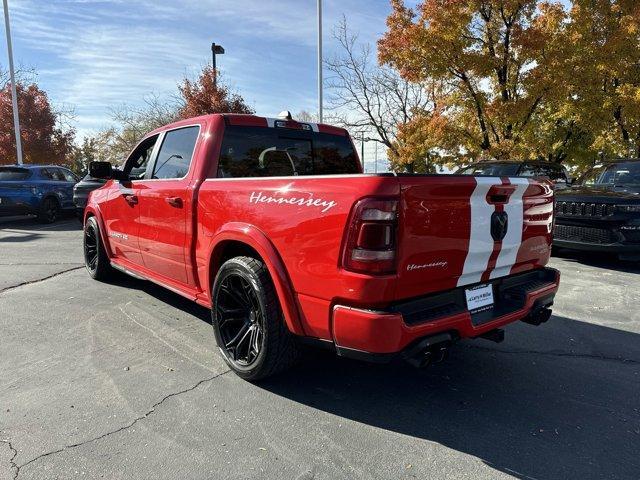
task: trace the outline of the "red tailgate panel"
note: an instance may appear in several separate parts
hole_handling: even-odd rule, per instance
[[[461,273],[469,247],[470,217],[469,199],[476,185],[473,177],[438,176],[440,177],[405,177],[401,179],[402,199],[400,225],[400,251],[398,265],[399,280],[397,294],[397,298],[409,298],[454,288]]]
[[[401,177],[402,204],[401,209],[397,299],[403,299],[486,281],[546,265],[550,254],[553,207],[553,190],[547,182],[538,182],[523,178],[472,177],[462,176],[436,176],[432,177]],[[503,240],[492,238],[491,226],[494,213],[508,216],[508,223]]]

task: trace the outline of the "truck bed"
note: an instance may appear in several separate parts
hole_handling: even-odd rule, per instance
[[[230,223],[255,227],[271,242],[281,258],[302,314],[302,323],[306,334],[323,338],[330,338],[329,309],[336,304],[367,308],[384,308],[394,303],[543,267],[550,256],[553,192],[550,184],[529,179],[438,175],[361,174],[302,177],[285,177],[230,179],[220,178],[204,180],[199,190],[197,223],[212,245]],[[354,203],[368,197],[399,199],[397,231],[398,247],[395,272],[378,275],[366,275],[345,269],[343,258],[346,238]],[[508,224],[504,238],[496,242],[491,235],[491,218],[494,212],[506,212]],[[206,267],[202,262],[199,266],[202,275]]]

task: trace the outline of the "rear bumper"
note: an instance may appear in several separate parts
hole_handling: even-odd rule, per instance
[[[467,286],[394,305],[382,312],[337,305],[333,308],[332,334],[337,351],[340,355],[384,362],[426,337],[448,332],[455,338],[474,338],[513,322],[524,319],[534,310],[551,306],[559,285],[559,271],[549,268],[544,268],[492,281],[495,303],[491,309],[473,314],[467,310],[464,290]]]

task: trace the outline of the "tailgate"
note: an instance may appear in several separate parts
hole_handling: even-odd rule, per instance
[[[551,246],[551,229],[553,210],[553,191],[550,183],[524,178],[508,178],[444,175],[440,176],[399,176],[401,188],[400,239],[397,299],[403,299],[478,283],[543,266],[548,262]]]

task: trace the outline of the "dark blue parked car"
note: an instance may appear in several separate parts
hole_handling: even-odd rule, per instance
[[[73,187],[78,181],[76,175],[66,168],[58,166],[28,165],[16,166],[0,166],[0,216],[35,214],[43,223],[52,223],[57,219],[62,211],[67,210],[72,211],[75,207],[73,201]]]

